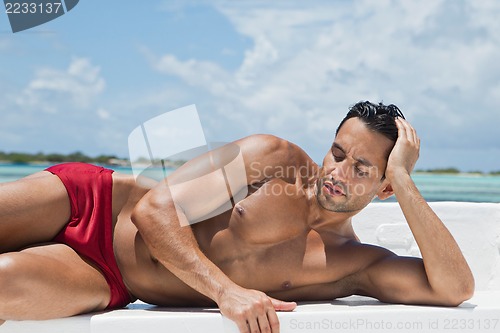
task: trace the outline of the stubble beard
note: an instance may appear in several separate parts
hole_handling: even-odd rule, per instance
[[[342,202],[335,202],[332,197],[330,201],[327,195],[323,194],[323,189],[324,181],[327,180],[333,181],[334,185],[336,183],[334,180],[325,178],[319,178],[317,182],[317,186],[316,197],[318,202],[321,207],[329,211],[340,213],[354,213],[358,212],[365,207],[369,202],[366,203],[362,202],[363,197],[357,197],[353,198],[347,190],[347,186],[342,183],[342,187],[345,192],[344,201]]]

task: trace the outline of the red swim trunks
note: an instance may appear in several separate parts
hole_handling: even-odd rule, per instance
[[[110,288],[111,298],[107,309],[122,307],[130,303],[130,296],[125,286],[114,256],[113,245],[112,200],[112,175],[113,171],[105,168],[83,163],[66,163],[47,168],[47,170],[60,178],[67,190],[71,206],[71,217],[67,224],[54,239],[54,241],[68,245],[78,253],[95,263],[104,276]]]

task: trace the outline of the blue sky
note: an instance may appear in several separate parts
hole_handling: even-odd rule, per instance
[[[319,163],[331,144],[335,129],[351,104],[363,100],[397,104],[416,128],[422,140],[421,157],[416,168],[457,167],[463,170],[500,170],[500,141],[498,133],[500,118],[500,4],[496,1],[425,0],[421,1],[167,1],[81,0],[74,9],[60,18],[24,32],[12,34],[5,12],[0,13],[0,150],[30,152],[83,152],[90,155],[109,154],[128,157],[127,137],[138,125],[165,112],[196,103],[207,140],[228,142],[253,133],[271,133],[297,143]]]

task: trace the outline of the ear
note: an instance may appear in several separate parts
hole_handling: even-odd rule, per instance
[[[388,198],[394,194],[394,191],[391,184],[384,180],[383,184],[381,185],[380,189],[377,194],[377,195],[380,200],[384,200]]]

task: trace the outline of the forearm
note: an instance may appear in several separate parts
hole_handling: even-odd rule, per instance
[[[200,249],[185,215],[179,207],[175,207],[173,202],[165,202],[162,207],[154,207],[154,205],[145,205],[135,211],[133,215],[133,220],[151,253],[157,260],[182,281],[197,291],[218,303],[219,297],[223,291],[235,285],[217,266],[206,257]]]
[[[437,294],[445,296],[464,295],[469,295],[473,292],[474,286],[474,280],[469,267],[458,245],[453,237],[446,227],[422,197],[409,174],[402,172],[392,178],[392,185],[396,196],[421,252],[429,284],[433,291]]]

